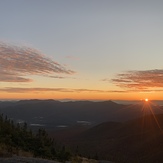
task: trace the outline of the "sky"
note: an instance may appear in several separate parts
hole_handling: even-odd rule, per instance
[[[23,99],[30,99],[89,100],[139,100],[147,98],[154,100],[163,100],[163,45],[163,0],[80,0],[0,0],[0,91],[0,100]]]

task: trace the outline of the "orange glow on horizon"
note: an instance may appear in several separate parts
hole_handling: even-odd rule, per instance
[[[18,93],[14,92],[12,93],[6,92],[2,92],[0,95],[0,99],[12,100],[27,99],[53,99],[60,100],[64,99],[81,100],[137,100],[144,99],[145,102],[148,102],[150,97],[150,100],[163,100],[161,94],[162,93],[152,94],[148,94],[148,97],[149,98],[144,98],[147,94],[139,93],[109,93],[87,92],[68,92],[46,91],[42,91],[34,92],[30,91],[28,92]]]

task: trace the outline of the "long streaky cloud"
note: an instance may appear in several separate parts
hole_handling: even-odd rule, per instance
[[[122,93],[126,91],[110,90],[101,90],[85,89],[79,89],[75,88],[77,89],[67,88],[28,88],[12,87],[6,87],[1,89],[0,88],[0,92],[15,93],[28,93],[33,92],[31,93],[51,92],[65,92],[63,93],[69,92],[73,93],[74,92],[78,93],[87,92],[92,93],[90,92],[95,93]]]
[[[118,86],[124,88],[134,89],[143,90],[154,88],[163,88],[163,69],[154,69],[154,70],[136,71],[129,71],[125,73],[121,73],[116,76],[117,77],[111,80],[111,81]]]
[[[32,81],[32,80],[25,77],[25,76],[32,75],[41,75],[64,74],[68,75],[76,73],[75,72],[66,68],[60,64],[52,60],[44,55],[39,51],[33,48],[32,48],[25,46],[18,46],[16,45],[3,42],[0,42],[0,75],[1,73],[0,81],[7,82],[28,82]]]
[[[42,88],[38,87],[30,88],[11,87],[4,87],[6,88],[2,88],[1,87],[0,92],[4,93],[2,92],[11,93],[36,93],[51,92],[55,92],[72,93],[129,93],[136,92],[140,93],[142,92],[148,93],[157,92],[163,92],[163,89],[157,90],[159,89],[155,90],[141,90],[142,91],[140,92],[140,90],[100,90],[89,89],[85,89],[73,88],[75,89],[69,88]]]

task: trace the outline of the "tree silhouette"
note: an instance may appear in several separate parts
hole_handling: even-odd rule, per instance
[[[9,155],[12,155],[13,153],[18,154],[20,149],[21,150],[29,152],[35,156],[50,159],[55,159],[64,161],[69,159],[71,155],[70,156],[70,152],[67,151],[64,146],[61,148],[54,145],[56,144],[53,139],[49,138],[47,132],[42,128],[39,129],[35,135],[32,131],[33,130],[29,130],[27,126],[27,122],[21,125],[18,122],[15,126],[14,122],[7,118],[7,115],[4,120],[3,115],[0,115],[0,156],[3,156],[5,152]]]

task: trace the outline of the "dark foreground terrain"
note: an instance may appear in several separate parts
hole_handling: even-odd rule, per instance
[[[36,158],[30,157],[23,157],[13,156],[15,157],[7,158],[0,158],[0,163],[59,163],[57,161],[53,161],[49,160]]]
[[[58,163],[60,162],[48,160],[44,159],[29,157],[21,157],[15,156],[11,158],[0,158],[0,163]],[[100,160],[99,161],[85,158],[80,157],[82,158],[75,159],[71,161],[67,161],[67,163],[114,163],[110,161],[106,161]]]
[[[115,162],[126,163],[159,163],[163,162],[163,113],[158,115],[149,115],[144,117],[129,121],[123,122],[106,122],[86,130],[82,132],[76,133],[76,135],[72,135],[69,138],[69,131],[64,129],[53,133],[53,136],[57,139],[61,141],[71,148],[72,150],[80,155],[84,155],[86,157],[92,157],[97,159],[110,160]],[[59,133],[64,136],[60,137]]]
[[[63,161],[71,160],[70,157],[79,156],[97,160],[107,160],[119,163],[159,163],[163,162],[163,107],[149,102],[147,103],[142,103],[131,105],[123,105],[115,103],[111,101],[97,102],[84,101],[68,102],[62,102],[51,100],[24,100],[26,101],[10,102],[0,102],[0,111],[1,115],[0,150],[1,155],[4,155],[4,149],[10,153],[17,153],[20,149],[31,153],[35,156],[57,160],[62,162]],[[14,157],[9,159],[1,158],[0,162],[5,161],[10,161],[14,163],[14,159],[17,159],[17,162],[27,158]],[[29,158],[28,157],[27,162],[34,161],[32,162],[43,161],[48,161],[48,160]],[[81,163],[81,160],[77,160],[73,163],[77,162]],[[84,159],[83,163],[89,162]]]

